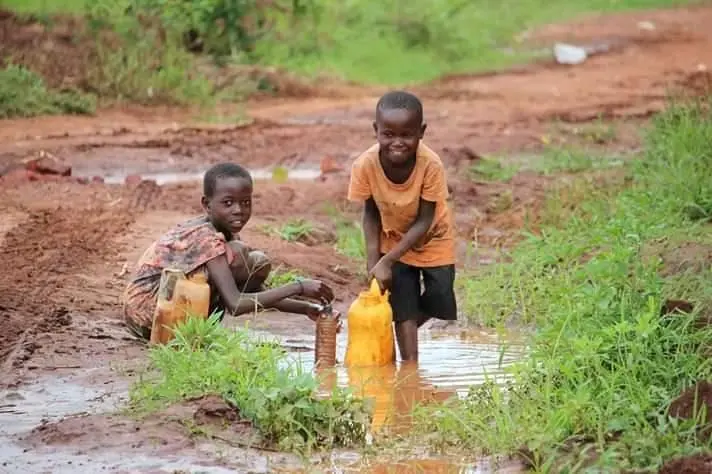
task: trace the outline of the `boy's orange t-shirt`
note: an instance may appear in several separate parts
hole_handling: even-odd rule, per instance
[[[348,200],[362,202],[372,197],[380,211],[382,228],[380,242],[381,253],[385,254],[393,248],[410,228],[417,217],[420,198],[436,203],[435,215],[431,227],[421,239],[399,259],[403,263],[418,267],[430,267],[455,264],[455,234],[451,211],[447,202],[448,192],[446,172],[440,157],[431,149],[421,142],[417,150],[415,167],[406,182],[399,184],[394,183],[387,178],[379,160],[379,145],[375,144],[356,159],[352,165],[348,196]]]

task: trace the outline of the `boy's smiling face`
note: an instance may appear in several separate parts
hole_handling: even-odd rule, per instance
[[[247,179],[240,177],[221,177],[216,180],[213,196],[203,196],[202,203],[205,211],[216,229],[224,234],[227,240],[230,240],[242,230],[250,218],[252,211],[252,194],[253,190],[252,183]]]
[[[401,166],[413,158],[416,154],[419,143],[425,133],[426,125],[422,122],[422,118],[418,112],[402,108],[378,110],[376,120],[373,124],[380,150],[381,157],[396,167]]]

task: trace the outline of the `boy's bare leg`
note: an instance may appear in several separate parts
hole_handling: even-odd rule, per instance
[[[248,260],[248,266],[250,269],[250,275],[246,282],[245,289],[246,292],[256,292],[261,291],[271,271],[271,263],[267,256],[263,252],[255,250],[249,253]]]
[[[236,256],[230,266],[234,277],[239,289],[246,292],[257,292],[261,290],[271,271],[271,263],[264,253],[256,250],[252,251],[243,243],[236,241],[232,241],[228,243]]]
[[[418,329],[424,324],[431,319],[427,314],[421,313],[417,320],[409,320],[395,323],[395,330],[402,361],[406,361],[417,362],[419,353],[418,348]]]
[[[403,361],[407,361],[418,362],[418,320],[406,320],[406,321],[395,322],[395,331],[402,362]]]

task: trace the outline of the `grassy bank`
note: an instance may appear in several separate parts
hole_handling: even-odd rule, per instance
[[[309,75],[328,73],[359,82],[399,84],[433,79],[447,73],[491,69],[526,60],[530,53],[504,52],[504,48],[519,45],[515,36],[530,28],[551,22],[566,20],[585,13],[602,13],[690,4],[692,0],[580,0],[576,1],[508,0],[499,2],[450,0],[398,0],[385,6],[362,0],[347,2],[332,2],[324,0],[309,0],[298,2],[275,2],[278,8],[267,8],[246,2],[230,6],[219,0],[195,1],[190,8],[159,0],[139,0],[131,3],[136,7],[163,16],[165,27],[180,29],[193,28],[204,36],[206,48],[212,53],[236,56],[240,59],[284,67]],[[44,0],[3,0],[6,6],[28,12],[51,13],[59,11],[64,2]],[[263,21],[259,27],[255,21],[250,27],[229,29],[216,36],[213,22],[217,19],[239,19],[248,17]],[[66,2],[68,12],[75,13],[81,9],[82,0]]]
[[[139,414],[149,413],[189,398],[217,394],[238,408],[242,418],[250,421],[261,436],[263,446],[274,446],[284,450],[304,452],[317,448],[329,448],[362,444],[372,415],[370,406],[361,399],[352,397],[347,389],[335,388],[328,397],[316,397],[319,381],[313,375],[288,360],[286,352],[277,344],[256,339],[243,330],[232,331],[212,322],[195,318],[178,329],[176,339],[168,345],[155,347],[150,350],[151,368],[131,390],[131,407]]]
[[[104,100],[126,100],[142,103],[210,104],[220,100],[237,101],[256,89],[272,90],[279,87],[271,78],[236,74],[223,66],[253,64],[282,67],[308,77],[326,74],[357,82],[399,85],[429,80],[448,73],[489,70],[528,60],[531,56],[520,34],[530,28],[594,12],[601,13],[695,3],[691,0],[583,0],[575,1],[509,0],[500,2],[448,0],[395,1],[386,6],[362,0],[347,2],[316,0],[230,3],[219,0],[172,2],[165,0],[99,0],[92,2],[81,0],[0,0],[0,7],[34,16],[50,30],[56,26],[52,14],[67,14],[84,16],[86,29],[74,31],[77,49],[93,49],[85,65],[83,87]]]
[[[708,221],[712,214],[712,153],[708,145],[712,137],[712,121],[706,105],[675,105],[655,119],[647,137],[645,156],[631,165],[628,174],[611,187],[578,180],[550,196],[548,225],[513,251],[511,263],[499,265],[468,283],[469,298],[482,302],[474,318],[495,324],[509,321],[533,323],[537,328],[532,337],[530,356],[514,368],[515,382],[506,388],[490,384],[472,392],[466,401],[423,414],[421,428],[436,435],[442,444],[495,453],[513,453],[525,445],[531,450],[534,463],[544,472],[556,465],[565,472],[574,472],[590,461],[607,473],[633,469],[655,470],[665,459],[702,448],[708,443],[695,437],[694,423],[671,420],[665,415],[669,402],[685,388],[712,375],[707,352],[712,331],[691,326],[696,316],[708,310],[712,295],[712,276],[707,256],[712,247]],[[666,298],[687,300],[695,304],[694,314],[660,314]]]

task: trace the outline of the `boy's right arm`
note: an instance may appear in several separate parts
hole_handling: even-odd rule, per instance
[[[368,165],[369,156],[365,154],[357,158],[352,165],[351,170],[347,198],[351,201],[364,203],[362,219],[362,228],[366,247],[367,273],[376,265],[380,258],[380,243],[381,221],[380,214],[374,199],[366,168]]]
[[[362,221],[362,225],[366,247],[367,267],[367,273],[371,271],[381,258],[380,253],[380,244],[381,222],[380,215],[376,204],[372,197],[365,200]]]

